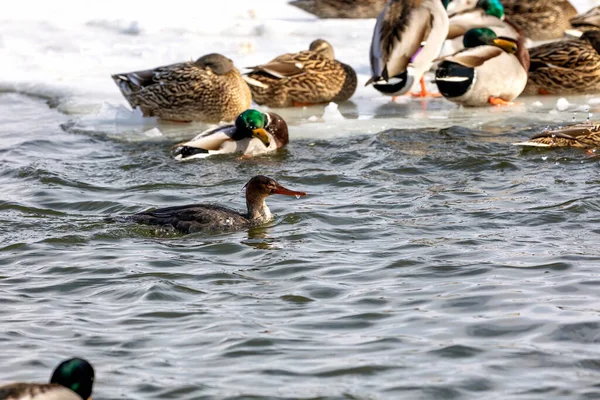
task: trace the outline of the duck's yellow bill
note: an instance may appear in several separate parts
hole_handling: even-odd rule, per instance
[[[508,40],[497,38],[492,41],[494,45],[501,48],[507,52],[507,53],[514,54],[517,52],[517,47],[516,43],[513,42]]]
[[[263,128],[257,128],[252,131],[254,136],[256,137],[263,142],[266,147],[269,147],[270,143],[270,140],[269,135],[265,129]]]

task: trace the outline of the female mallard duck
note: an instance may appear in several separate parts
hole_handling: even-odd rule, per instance
[[[62,362],[56,367],[49,384],[29,383],[16,383],[0,386],[0,400],[84,400],[91,399],[92,388],[94,380],[94,369],[86,360],[78,358],[73,358]]]
[[[333,102],[340,102],[348,100],[355,92],[357,80],[355,71],[349,66],[334,59],[334,52],[332,47],[326,40],[318,39],[311,43],[308,51],[302,51],[298,53],[290,53],[279,56],[266,64],[250,67],[251,71],[243,77],[250,87],[253,99],[257,104],[272,107],[288,107]]]
[[[528,82],[524,94],[553,94],[558,95],[592,93],[597,93],[600,89],[600,31],[589,31],[582,34],[580,38],[553,42],[529,49],[531,60]]]
[[[592,31],[600,31],[600,5],[591,9],[585,13],[578,15],[574,17],[570,20],[572,27],[576,30],[581,32]]]
[[[577,15],[577,11],[568,0],[502,0],[506,16],[520,28],[524,32],[525,36],[533,40],[549,40],[562,37],[565,31],[571,27],[569,20],[573,17]]]
[[[514,145],[529,147],[574,147],[588,149],[595,149],[600,148],[600,124],[593,124],[589,123],[584,123],[567,126],[552,130],[546,130],[531,137],[528,141],[516,143]]]
[[[449,23],[449,32],[441,54],[443,56],[453,54],[463,49],[463,36],[469,30],[475,28],[492,28],[498,37],[504,37],[516,39],[519,37],[519,33],[509,24],[504,21],[504,10],[502,5],[499,0],[454,0],[448,5]]]
[[[286,122],[277,114],[271,112],[263,113],[253,109],[249,109],[240,114],[236,119],[234,124],[222,126],[202,132],[193,139],[177,147],[175,151],[175,159],[181,161],[207,157],[211,155],[242,152],[244,157],[248,157],[273,151],[284,146],[288,143],[288,130]]]
[[[182,122],[199,121],[209,123],[216,123],[220,121],[231,121],[244,110],[251,106],[251,94],[239,71],[235,68],[231,60],[219,54],[207,54],[194,62],[178,63],[149,70],[118,74],[112,76],[124,96],[133,109],[139,106],[144,116],[156,116],[162,119]]]
[[[449,0],[390,0],[378,16],[373,35],[370,51],[370,56],[372,75],[366,84],[373,84],[374,88],[384,94],[394,96],[402,95],[410,90],[414,83],[420,80],[421,88],[420,96],[428,96],[423,77],[424,73],[429,70],[433,61],[439,54],[448,33],[448,18],[446,8]]]
[[[522,35],[518,41],[508,38],[498,38],[492,29],[485,28],[476,28],[468,31],[464,36],[464,43],[465,49],[451,56],[443,58],[436,72],[436,82],[442,95],[452,102],[467,106],[482,106],[487,104],[504,105],[519,96],[527,83],[527,71],[529,64],[529,60]]]
[[[291,5],[297,7],[305,11],[315,15],[320,18],[350,18],[354,19],[363,18],[376,18],[388,0],[295,0],[288,3]]]

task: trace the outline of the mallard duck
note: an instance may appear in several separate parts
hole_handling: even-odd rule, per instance
[[[373,84],[374,88],[386,95],[397,96],[408,92],[416,81],[420,81],[421,85],[420,97],[428,95],[423,77],[424,73],[431,67],[433,61],[439,54],[448,33],[448,17],[445,9],[449,0],[390,0],[378,16],[373,35],[370,51],[370,56],[372,75],[365,85]]]
[[[94,369],[86,360],[78,358],[72,358],[62,362],[55,368],[49,384],[31,383],[16,383],[0,386],[0,400],[84,400],[91,399],[92,390],[94,379]]]
[[[562,37],[565,31],[571,27],[569,20],[573,17],[577,15],[577,11],[568,0],[502,0],[506,16],[518,26],[524,32],[525,36],[533,40],[549,40]]]
[[[593,149],[600,148],[600,124],[593,124],[588,122],[579,124],[571,125],[555,129],[543,131],[531,137],[528,141],[516,143],[514,145],[530,147],[573,147],[589,149]]]
[[[196,121],[215,123],[222,121],[231,121],[244,110],[251,106],[251,92],[231,60],[217,53],[203,56],[194,62],[186,62],[164,66],[149,70],[111,75],[132,108],[139,107],[144,116],[156,116],[165,120],[189,122]]]
[[[549,43],[529,49],[531,60],[528,82],[524,94],[554,94],[558,95],[592,93],[597,93],[600,89],[600,31],[589,31],[582,34],[579,39],[562,40]]]
[[[585,13],[577,15],[570,20],[572,27],[576,30],[581,32],[590,31],[600,31],[600,5],[591,9]]]
[[[503,7],[499,0],[454,0],[448,5],[449,23],[449,32],[441,54],[443,56],[453,54],[464,48],[463,41],[463,35],[469,30],[475,28],[489,28],[494,30],[495,34],[499,37],[504,37],[516,39],[520,36],[518,31],[508,23],[504,22],[505,15]]]
[[[435,77],[440,93],[450,101],[466,106],[503,105],[511,101],[520,95],[527,82],[527,72],[529,61],[522,35],[517,42],[510,38],[498,38],[492,29],[486,28],[476,28],[468,31],[464,36],[464,43],[465,49],[451,56],[442,58]]]
[[[267,197],[273,194],[277,194],[300,197],[306,196],[306,192],[293,191],[284,187],[273,179],[262,175],[258,175],[249,180],[245,186],[246,192],[247,213],[241,213],[226,207],[210,204],[193,204],[163,208],[139,213],[125,218],[122,222],[133,222],[150,225],[156,225],[174,229],[182,233],[229,231],[245,229],[265,223],[272,219],[272,215],[265,201]]]
[[[296,0],[288,2],[291,5],[297,7],[305,11],[315,15],[320,18],[376,18],[388,0]]]
[[[250,67],[251,71],[243,76],[250,87],[253,99],[257,104],[272,107],[288,107],[333,102],[339,103],[347,100],[354,94],[357,82],[356,73],[350,66],[335,60],[332,46],[326,40],[318,39],[311,43],[308,51],[302,51],[298,53],[290,53],[279,56],[266,64]]]
[[[286,122],[277,114],[271,112],[263,113],[253,109],[249,109],[240,114],[236,119],[234,124],[221,126],[201,133],[191,140],[180,145],[175,150],[175,159],[181,161],[207,157],[211,155],[242,152],[244,157],[248,157],[273,151],[284,146],[288,143],[288,128]]]

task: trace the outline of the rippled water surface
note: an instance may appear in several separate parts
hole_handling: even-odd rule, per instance
[[[390,129],[377,133],[293,140],[284,152],[251,160],[227,156],[181,165],[170,160],[170,140],[125,141],[73,131],[72,118],[49,107],[46,101],[13,93],[0,94],[2,116],[0,231],[1,252],[0,297],[2,380],[25,379],[44,380],[59,359],[76,354],[91,359],[97,370],[95,398],[176,399],[283,399],[492,398],[497,399],[598,398],[600,394],[600,326],[598,226],[598,159],[579,150],[522,151],[510,143],[528,136],[538,125],[519,119],[505,119],[472,128],[457,127]],[[271,197],[269,203],[277,218],[269,225],[247,231],[215,235],[169,235],[147,227],[103,222],[106,215],[125,215],[151,207],[207,201],[244,207],[242,186],[254,174],[268,174],[290,188],[308,191],[308,198]]]
[[[599,118],[600,102],[597,96],[571,97],[558,108],[556,98],[520,99],[520,106],[463,110],[442,99],[391,101],[363,85],[369,76],[368,47],[374,21],[320,21],[287,6],[284,1],[227,3],[229,8],[181,13],[178,0],[161,10],[111,0],[64,8],[64,0],[45,4],[21,0],[0,18],[0,259],[0,384],[16,380],[46,381],[60,360],[74,356],[86,357],[97,369],[93,399],[489,399],[600,399],[600,214],[598,156],[581,150],[524,150],[512,145],[549,126]],[[360,85],[351,102],[339,106],[344,119],[326,116],[323,106],[278,111],[289,123],[291,141],[287,148],[272,155],[243,160],[234,154],[181,164],[171,159],[171,147],[206,128],[201,124],[166,124],[131,113],[109,76],[114,73],[190,59],[217,50],[232,58],[238,66],[256,65],[284,52],[301,50],[317,37],[326,37],[335,47],[337,57],[356,67]],[[243,185],[256,174],[270,175],[288,188],[308,192],[308,197],[271,196],[268,201],[275,220],[264,226],[234,233],[178,235],[143,226],[106,222],[105,217],[123,216],[154,207],[211,201],[244,210]],[[576,0],[580,12],[599,2],[595,0]]]

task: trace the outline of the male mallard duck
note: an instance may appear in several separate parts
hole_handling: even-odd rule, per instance
[[[519,37],[519,33],[509,24],[503,21],[505,17],[503,7],[499,0],[454,0],[448,5],[449,23],[449,32],[441,54],[443,56],[453,54],[464,48],[463,41],[463,35],[469,30],[475,28],[492,28],[498,37],[506,37],[516,39]]]
[[[257,104],[272,107],[287,107],[322,103],[346,101],[354,94],[357,82],[356,73],[351,67],[334,59],[334,52],[332,47],[326,40],[318,39],[311,43],[308,51],[302,51],[298,53],[290,53],[279,56],[266,64],[250,67],[251,71],[243,77],[250,87],[253,99]]]
[[[589,93],[597,93],[600,89],[600,31],[589,31],[582,34],[579,39],[562,40],[549,43],[529,49],[531,60],[528,83],[524,93],[529,94],[554,94],[559,95]]]
[[[464,43],[465,49],[451,56],[442,58],[440,65],[436,72],[436,82],[442,95],[452,102],[467,106],[482,106],[487,104],[500,105],[506,104],[520,95],[526,85],[529,60],[522,35],[518,41],[508,38],[498,38],[492,29],[486,28],[476,28],[468,31],[464,36]]]
[[[86,360],[78,358],[74,358],[61,362],[56,368],[48,384],[30,383],[16,383],[0,386],[0,400],[84,400],[91,399],[92,388],[94,380],[94,369]]]
[[[244,110],[251,106],[251,92],[231,60],[219,54],[214,53],[203,56],[194,62],[179,63],[148,70],[112,75],[112,77],[133,109],[139,106],[144,116],[156,116],[165,120],[190,122],[191,121],[200,121],[208,123],[216,123],[220,121],[231,121]]]
[[[375,18],[383,8],[388,0],[295,0],[288,3],[291,5],[297,7],[305,11],[315,15],[320,18]]]
[[[570,20],[572,27],[576,30],[581,32],[590,31],[600,31],[600,5],[591,9],[585,13],[577,15]]]
[[[448,33],[448,17],[445,9],[449,0],[390,0],[378,16],[373,35],[370,51],[370,56],[372,75],[367,84],[373,84],[374,88],[384,94],[394,96],[403,94],[410,90],[414,82],[421,81],[421,96],[427,96],[423,75],[431,66],[433,61],[439,54]]]
[[[584,123],[567,126],[551,130],[546,130],[533,136],[527,141],[513,144],[515,145],[530,147],[573,147],[589,149],[593,149],[600,148],[600,124],[593,124],[589,123]]]
[[[234,124],[222,126],[202,132],[193,139],[178,146],[175,151],[175,159],[181,161],[207,157],[211,155],[242,152],[244,156],[248,157],[272,151],[285,146],[288,142],[288,130],[286,122],[277,114],[271,112],[263,113],[253,109],[249,109],[240,114],[236,119]]]
[[[562,37],[565,31],[571,27],[569,20],[577,14],[577,10],[573,6],[568,0],[502,0],[506,16],[518,26],[524,32],[525,36],[533,40],[549,40]]]

